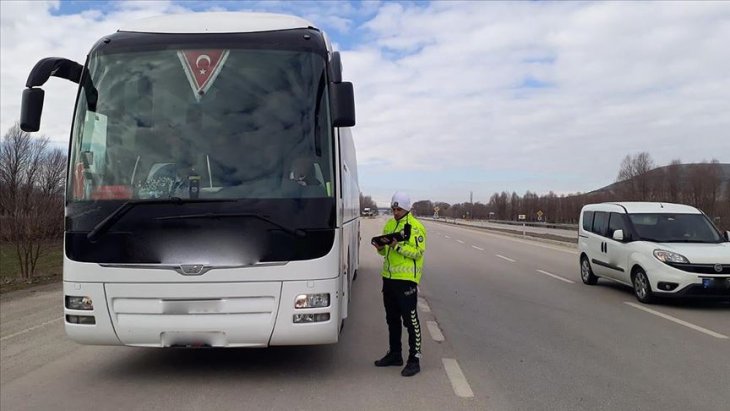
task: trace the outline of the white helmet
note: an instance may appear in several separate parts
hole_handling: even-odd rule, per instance
[[[403,209],[410,212],[411,206],[411,202],[410,198],[407,193],[400,192],[396,192],[392,197],[391,204],[391,208],[398,207]]]

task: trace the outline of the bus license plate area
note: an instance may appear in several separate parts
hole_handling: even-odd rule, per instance
[[[226,346],[226,338],[224,332],[161,332],[161,346],[166,347],[203,348],[214,347],[222,347]]]

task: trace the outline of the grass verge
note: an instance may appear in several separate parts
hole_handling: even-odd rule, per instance
[[[46,253],[40,256],[36,266],[36,270],[30,282],[20,278],[20,264],[13,244],[5,242],[0,243],[0,294],[31,287],[38,285],[59,281],[62,279],[63,246],[63,241],[60,240],[49,243]]]

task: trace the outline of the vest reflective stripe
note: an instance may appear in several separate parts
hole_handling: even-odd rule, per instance
[[[387,245],[381,252],[385,257],[381,274],[386,278],[411,281],[419,283],[423,270],[423,257],[426,247],[426,231],[422,224],[414,217],[409,214],[399,221],[391,218],[384,227],[383,234],[387,234],[400,231],[404,229],[406,223],[411,224],[411,235],[408,241],[399,243],[395,249]]]

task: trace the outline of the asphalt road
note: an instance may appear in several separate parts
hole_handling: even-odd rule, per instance
[[[476,226],[488,229],[507,230],[517,232],[533,233],[550,235],[551,236],[564,238],[568,241],[577,241],[578,235],[578,230],[549,228],[538,226],[515,224],[510,224],[498,223],[486,220],[471,220],[446,218],[438,221],[445,223]]]
[[[361,269],[353,291],[353,312],[344,329],[340,343],[328,346],[260,349],[152,349],[82,346],[65,339],[62,326],[60,285],[5,295],[0,300],[0,410],[89,409],[237,409],[450,410],[454,409],[501,410],[722,410],[730,403],[730,304],[639,305],[626,287],[603,281],[593,288],[580,283],[576,249],[488,233],[483,230],[426,222],[429,243],[419,306],[424,338],[422,373],[412,378],[402,378],[398,368],[378,369],[371,365],[388,347],[380,290],[380,259],[365,240],[378,232],[386,219],[363,219]]]

